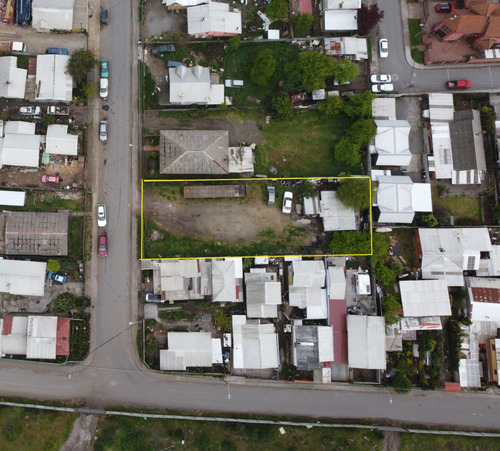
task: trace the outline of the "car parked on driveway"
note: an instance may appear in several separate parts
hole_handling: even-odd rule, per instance
[[[455,4],[450,2],[445,2],[447,3],[440,3],[436,5],[435,6],[435,11],[439,13],[448,13],[454,10],[455,10]]]
[[[293,194],[292,192],[286,191],[284,194],[282,212],[288,214],[290,214],[292,210],[293,198]]]
[[[164,44],[166,45],[161,45],[152,49],[152,51],[151,51],[153,55],[158,56],[167,53],[173,53],[177,50],[176,49],[174,44]]]
[[[108,78],[109,76],[109,63],[108,59],[103,58],[101,61],[101,78]]]
[[[108,96],[108,89],[109,83],[108,78],[101,78],[100,81],[100,88],[99,93],[101,98],[106,99]]]
[[[106,207],[104,204],[100,204],[98,205],[97,206],[97,221],[98,227],[105,227],[107,224],[106,211]]]
[[[381,74],[373,74],[375,75],[371,75],[370,79],[371,83],[390,83],[392,79],[391,75]]]
[[[107,257],[108,250],[107,247],[108,245],[107,240],[107,236],[108,235],[104,234],[99,236],[98,243],[98,256],[103,257]]]
[[[146,302],[157,303],[163,303],[163,302],[160,295],[157,295],[153,293],[147,293],[145,296],[145,300]]]
[[[50,271],[47,276],[48,279],[60,284],[64,284],[65,283],[67,279],[66,275],[65,275]]]
[[[99,133],[99,138],[101,142],[107,142],[107,122],[106,120],[102,120],[101,122],[100,120]]]
[[[372,92],[377,93],[385,92],[389,92],[394,91],[394,87],[393,84],[387,83],[385,84],[376,84],[372,85]]]
[[[41,176],[41,182],[44,183],[51,183],[56,184],[60,183],[61,180],[59,176],[45,175],[45,174]]]
[[[446,88],[451,90],[456,89],[467,89],[471,87],[471,81],[469,80],[452,80],[446,82]]]
[[[388,40],[385,38],[383,38],[379,40],[379,54],[380,58],[387,58],[388,56]]]
[[[37,106],[22,106],[24,107],[20,107],[19,111],[21,115],[25,115],[30,116],[40,115],[42,112],[41,107]]]

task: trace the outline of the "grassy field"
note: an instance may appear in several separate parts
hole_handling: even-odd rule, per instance
[[[81,258],[83,253],[83,243],[82,238],[83,228],[82,230],[84,217],[81,216],[69,217],[68,234],[68,252],[70,256],[74,257]]]
[[[106,416],[101,418],[98,427],[97,440],[94,447],[95,451],[166,449],[214,450],[301,450],[367,449],[382,450],[382,436],[376,432],[364,430],[344,430],[321,428],[284,427],[286,433],[281,436],[278,426],[204,422],[198,422],[167,420],[156,420]]]
[[[9,211],[56,211],[61,209],[65,209],[73,211],[84,211],[84,198],[83,194],[79,199],[67,199],[62,196],[67,196],[67,193],[63,191],[50,191],[39,190],[35,191],[26,191],[26,205],[22,207],[9,207]]]
[[[75,414],[64,413],[26,409],[18,407],[0,407],[0,449],[7,451],[31,450],[35,449],[44,451],[59,450],[67,439],[77,415]]]
[[[467,451],[471,450],[478,451],[486,451],[500,449],[500,439],[496,438],[485,438],[467,437],[443,435],[411,434],[401,434],[401,451],[416,451],[439,450]]]
[[[455,224],[465,224],[473,223],[481,224],[481,212],[480,201],[477,197],[455,196],[449,194],[444,198],[440,197],[440,189],[436,186],[432,186],[432,197],[434,213],[440,224],[441,225],[448,225],[449,216],[453,215],[455,219]]]

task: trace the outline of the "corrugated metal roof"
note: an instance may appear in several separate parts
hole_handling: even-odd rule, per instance
[[[13,56],[0,57],[0,78],[2,82],[0,85],[0,97],[9,98],[24,99],[25,97],[27,74],[27,70],[22,68],[17,68],[17,57]]]
[[[348,344],[348,355],[349,367],[360,369],[386,369],[385,334],[385,322],[383,317],[348,315],[347,320]]]
[[[210,332],[169,332],[167,340],[168,344],[168,353],[162,350],[163,358],[160,355],[160,370],[179,370],[183,371],[190,367],[212,367],[212,340]]]
[[[245,273],[246,298],[247,306],[247,316],[250,318],[278,318],[278,310],[277,306],[281,304],[281,283],[277,281],[277,274],[273,272],[265,273]]]
[[[320,207],[320,216],[323,220],[323,227],[325,231],[357,230],[356,212],[352,208],[345,205],[338,199],[336,191],[320,191],[319,195],[320,199],[319,201]]]
[[[388,98],[378,97],[373,100],[372,105],[372,116],[377,119],[383,119],[396,120],[396,98]]]
[[[479,361],[474,361],[467,359],[461,359],[459,363],[459,369],[460,387],[481,388],[481,379],[480,381],[482,370],[481,365]]]
[[[46,138],[46,151],[48,154],[69,155],[77,155],[78,151],[78,136],[69,134],[67,133],[68,125],[53,124],[48,126]]]
[[[450,298],[446,281],[442,280],[413,280],[409,281],[400,281],[400,287],[401,299],[405,316],[416,317],[441,316],[451,316],[451,311]]]
[[[0,259],[0,292],[8,293],[13,295],[34,296],[44,296],[45,278],[47,263],[43,262],[12,260],[8,260]]]
[[[409,147],[409,135],[411,127],[408,121],[404,120],[376,120],[377,130],[377,134],[375,137],[375,150],[378,155],[376,164],[379,166],[409,166],[411,159],[411,153]]]
[[[35,135],[36,125],[34,122],[18,121],[6,121],[5,126],[4,133],[15,134],[31,135]]]
[[[73,27],[73,18],[74,0],[66,0],[62,1],[58,0],[33,0],[32,7],[32,28],[50,31],[51,30],[60,30],[71,31]]]
[[[2,353],[10,355],[26,355],[27,343],[27,331],[28,317],[24,316],[8,316],[4,317],[2,335]]]
[[[65,356],[69,355],[70,341],[70,318],[58,317],[57,320],[57,334],[56,351],[56,355],[61,356]]]
[[[11,134],[9,133],[3,137],[1,152],[1,164],[4,166],[12,166],[35,167],[39,167],[39,161],[40,145],[41,139],[40,135]]]
[[[429,103],[430,117],[431,123],[438,121],[444,121],[448,122],[453,121],[454,117],[454,110],[453,95],[450,93],[429,93]]]
[[[49,55],[37,55],[36,80],[36,100],[41,101],[59,101],[68,103],[72,100],[73,78],[66,70],[70,55]]]
[[[235,270],[235,262],[231,260],[222,261],[220,260],[214,260],[212,263],[212,278],[213,298],[213,302],[236,302],[242,300],[237,298]]]
[[[326,272],[324,262],[319,260],[297,260],[292,262],[291,267],[292,277],[292,285],[295,287],[321,287],[325,286],[325,280]]]
[[[329,299],[341,300],[345,299],[346,289],[346,276],[344,268],[345,267],[331,266],[328,267],[329,287]]]
[[[329,323],[333,328],[334,340],[333,338],[334,348],[334,358],[333,363],[338,364],[347,364],[348,361],[347,356],[347,330],[346,319],[347,313],[346,308],[347,308],[345,300],[329,300]]]
[[[237,10],[230,11],[229,4],[216,2],[209,2],[209,3],[197,6],[192,6],[187,9],[187,26],[189,35],[206,34],[218,34],[227,35],[242,34],[241,12]]]
[[[28,316],[27,335],[27,342],[26,357],[29,359],[56,359],[57,331],[57,317],[53,316]]]

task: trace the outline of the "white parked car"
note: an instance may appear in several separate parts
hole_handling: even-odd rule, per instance
[[[100,97],[105,99],[106,98],[108,97],[108,93],[109,79],[107,78],[101,78],[100,81]]]
[[[97,221],[98,227],[106,227],[107,223],[106,212],[106,207],[104,204],[100,204],[98,205],[97,206]]]
[[[372,85],[372,92],[377,93],[385,92],[389,92],[394,91],[394,87],[393,84],[386,83],[388,84],[376,84]]]
[[[387,58],[388,56],[388,40],[385,38],[383,38],[379,40],[379,54],[380,58]]]
[[[102,120],[101,122],[100,120],[99,133],[99,138],[101,142],[106,142],[107,140],[107,122],[106,120]]]
[[[390,83],[392,79],[391,75],[381,74],[373,74],[375,75],[371,75],[370,79],[371,83]]]
[[[292,209],[293,199],[293,193],[288,191],[287,190],[284,194],[282,212],[288,214],[290,214]]]

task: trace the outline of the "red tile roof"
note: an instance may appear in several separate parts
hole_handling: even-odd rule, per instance
[[[70,318],[58,317],[57,324],[56,347],[56,355],[66,356],[69,355],[70,327]]]
[[[13,317],[14,316],[4,316],[3,321],[2,335],[10,335],[12,331]]]
[[[300,12],[301,14],[306,13],[312,14],[313,10],[312,9],[312,0],[299,0],[299,6]]]
[[[491,288],[477,287],[470,287],[473,298],[473,302],[497,303],[500,303],[500,289]]]
[[[444,24],[454,32],[466,34],[480,34],[485,31],[488,23],[488,17],[480,15],[468,10],[455,10],[446,17]]]

